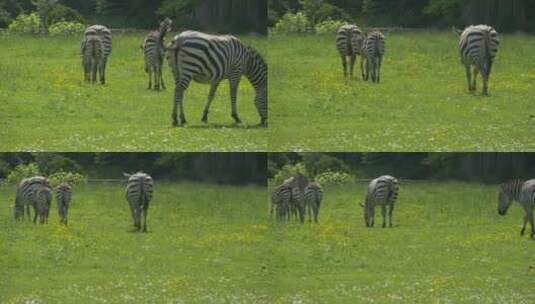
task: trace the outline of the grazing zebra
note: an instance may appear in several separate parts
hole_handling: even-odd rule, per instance
[[[487,25],[468,26],[464,31],[455,30],[460,37],[459,47],[461,59],[461,63],[465,66],[469,91],[476,91],[476,80],[478,72],[482,73],[483,83],[482,95],[488,95],[488,82],[494,59],[498,51],[499,44],[498,33],[491,27]],[[474,65],[473,76],[472,75],[470,69]]]
[[[312,221],[312,214],[314,218],[314,220],[317,224],[318,218],[321,200],[322,200],[322,195],[323,191],[321,187],[318,183],[313,182],[308,184],[304,191],[305,201],[305,205],[308,213],[309,221]]]
[[[175,95],[172,116],[172,125],[185,125],[186,120],[183,108],[183,96],[192,79],[197,82],[210,84],[210,90],[203,114],[202,122],[207,123],[210,105],[222,80],[228,79],[230,84],[231,116],[237,124],[241,122],[237,112],[236,102],[238,86],[242,75],[246,77],[255,89],[255,105],[261,119],[260,125],[267,126],[267,113],[268,101],[267,97],[268,75],[267,65],[261,55],[254,49],[244,44],[237,38],[233,36],[216,36],[194,31],[186,31],[176,36],[168,48],[167,57],[175,79]],[[179,113],[177,118],[177,110]]]
[[[131,175],[125,173],[124,175],[129,178],[126,187],[126,198],[130,206],[131,212],[135,227],[138,231],[142,229],[143,233],[147,231],[146,219],[150,202],[152,198],[153,186],[153,179],[149,175],[139,171],[138,173]],[[143,216],[143,228],[141,225],[141,216]]]
[[[84,35],[85,37],[84,42],[88,36],[99,37],[100,41],[101,54],[99,59],[98,69],[101,83],[105,85],[105,74],[107,63],[108,58],[111,53],[112,49],[112,38],[111,31],[106,27],[102,25],[95,25],[88,27],[85,31]],[[84,52],[84,43],[82,43],[82,56]]]
[[[102,46],[100,37],[96,35],[87,35],[82,42],[81,47],[82,64],[84,71],[84,81],[89,82],[95,83],[97,78],[97,71],[102,72],[100,66],[102,58]],[[101,78],[102,80],[102,73]]]
[[[523,225],[520,233],[522,237],[525,232],[526,224],[529,222],[531,226],[531,237],[535,239],[534,213],[535,205],[535,179],[531,179],[526,181],[518,180],[511,181],[501,185],[499,192],[499,196],[498,213],[501,215],[505,215],[513,200],[520,203],[524,210],[525,214],[523,218]]]
[[[361,48],[364,37],[363,33],[360,28],[355,25],[344,25],[338,28],[336,36],[336,47],[342,61],[342,65],[343,69],[344,77],[347,77],[348,73],[351,79],[353,75],[354,66],[357,56],[361,54]],[[348,57],[350,62],[349,71],[348,70],[347,61]]]
[[[72,190],[70,185],[66,183],[61,183],[55,188],[56,198],[58,209],[58,213],[60,218],[60,222],[66,225],[67,225],[67,220],[68,210],[70,203],[72,195]]]
[[[369,79],[369,75],[371,72],[371,77],[373,82],[380,83],[380,74],[381,66],[383,58],[385,51],[385,40],[384,36],[381,32],[377,31],[373,31],[367,34],[362,46],[361,68],[363,80],[367,81]]]
[[[28,219],[31,219],[30,210],[30,206],[32,206],[34,210],[34,215],[33,222],[36,223],[37,218],[39,215],[40,223],[44,223],[48,222],[49,211],[52,198],[52,191],[46,179],[41,176],[37,176],[30,178],[26,178],[21,181],[18,186],[15,200],[14,215],[16,220],[24,219],[24,212],[25,208]]]
[[[373,227],[374,223],[375,207],[380,205],[382,213],[383,223],[382,228],[386,227],[386,221],[387,209],[388,207],[389,226],[392,227],[392,213],[394,208],[394,204],[398,196],[399,188],[397,179],[388,175],[384,175],[373,180],[368,184],[367,192],[364,204],[360,204],[364,210],[364,219],[367,227]]]
[[[154,75],[154,90],[160,90],[160,84],[162,89],[166,88],[162,77],[163,59],[165,52],[164,40],[166,33],[171,31],[172,20],[166,17],[160,24],[158,31],[151,31],[146,37],[143,43],[142,48],[144,52],[145,70],[149,77],[148,89],[152,89],[152,75]]]
[[[283,183],[273,189],[271,197],[271,201],[270,216],[272,219],[274,210],[276,211],[276,217],[278,221],[281,221],[289,214],[290,202],[292,199],[292,188],[288,183]]]

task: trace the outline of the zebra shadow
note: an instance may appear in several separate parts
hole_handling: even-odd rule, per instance
[[[209,124],[195,125],[186,125],[185,128],[196,129],[225,129],[223,128],[232,129],[242,129],[246,130],[251,129],[265,129],[267,128],[259,124],[250,125],[244,123],[240,124],[232,123],[227,124],[215,123],[207,123]]]

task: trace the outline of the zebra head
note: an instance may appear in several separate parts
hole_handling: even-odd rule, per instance
[[[171,31],[172,21],[170,18],[166,17],[160,24],[160,32],[162,33],[166,33]]]
[[[507,183],[501,185],[498,197],[498,213],[501,215],[505,215],[513,200],[517,200],[518,201],[522,186],[524,182],[523,180],[514,180]]]
[[[499,193],[498,198],[498,213],[503,216],[504,215],[506,215],[507,211],[511,204],[512,200],[512,199],[504,188],[502,188]]]
[[[374,213],[374,209],[371,204],[367,203],[360,203],[360,205],[363,209],[363,214],[366,227],[372,227],[373,223]]]

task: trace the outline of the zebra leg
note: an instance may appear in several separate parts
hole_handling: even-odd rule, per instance
[[[389,227],[392,227],[392,217],[394,206],[393,202],[391,205],[390,203],[389,212]]]
[[[135,226],[138,231],[140,231],[142,227],[141,226],[141,206],[137,206],[135,210]]]
[[[482,72],[483,83],[483,87],[482,94],[486,96],[488,96],[488,84],[489,74],[488,76],[487,72]]]
[[[360,63],[361,75],[363,80],[367,80],[365,78],[364,67],[364,63],[365,59],[364,56],[361,55]]]
[[[215,96],[217,89],[219,85],[219,82],[215,83],[213,83],[211,84],[209,93],[207,101],[204,108],[203,115],[201,120],[203,123],[207,123],[208,121],[208,115],[211,104]]]
[[[163,75],[163,71],[162,73],[163,67],[163,62],[160,66],[159,72],[159,76],[161,87],[161,89],[165,90],[166,88],[165,83],[164,85]]]
[[[477,90],[476,86],[477,82],[477,78],[479,71],[475,66],[473,70],[472,87],[472,91],[476,91]]]
[[[154,86],[155,90],[159,91],[160,89],[160,81],[159,77],[160,75],[158,66],[154,66],[153,72],[154,76]]]
[[[377,73],[376,77],[377,83],[380,83],[380,74],[382,62],[382,56],[380,56],[378,57],[377,68]]]
[[[347,76],[347,59],[345,55],[342,55],[341,57],[343,70],[344,78],[348,77]]]
[[[106,83],[105,76],[107,63],[107,59],[108,58],[104,57],[101,62],[101,69],[100,80],[101,84],[105,84]]]
[[[149,209],[145,208],[143,210],[143,232],[147,232],[147,226],[146,222],[148,210]]]
[[[187,80],[177,82],[175,86],[175,97],[172,116],[172,124],[173,126],[177,126],[186,124],[186,121],[183,108],[183,97],[185,89],[183,88],[188,86],[190,81],[189,79],[185,79]],[[180,112],[177,119],[177,108]],[[178,119],[178,117],[180,120],[180,125]]]
[[[350,76],[349,76],[351,80],[353,77],[354,66],[356,59],[356,55],[352,55],[350,58],[350,68],[349,72]]]
[[[152,88],[152,71],[151,67],[148,67],[146,70],[148,74],[148,80],[149,78],[148,84],[148,88],[146,89],[151,90]]]
[[[520,233],[520,234],[522,237],[525,233],[525,229],[528,221],[528,217],[526,213],[523,218],[523,223]]]
[[[386,226],[386,218],[387,212],[386,207],[387,206],[383,205],[381,207],[381,212],[383,223],[382,222],[382,227],[385,228]]]
[[[229,80],[230,84],[231,106],[231,115],[237,124],[241,123],[241,121],[238,115],[237,110],[236,99],[237,101],[237,92],[240,80],[240,74],[236,73],[235,73],[231,75],[230,74]]]
[[[530,223],[531,229],[531,238],[534,238],[535,240],[535,228],[534,221],[533,210],[531,210],[527,215],[529,223]]]
[[[94,83],[96,82],[97,78],[97,70],[99,73],[103,73],[100,70],[101,67],[100,66],[97,62],[94,62],[93,66],[92,64],[92,71],[91,82]]]
[[[473,91],[472,87],[471,72],[470,67],[469,65],[465,65],[465,68],[467,80],[469,91]]]
[[[38,215],[38,210],[36,206],[34,204],[34,214],[33,223],[36,223]]]
[[[367,81],[368,81],[369,77],[370,69],[370,60],[368,59],[366,59],[365,66],[365,76],[364,80]]]

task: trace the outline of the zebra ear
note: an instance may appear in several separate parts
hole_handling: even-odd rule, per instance
[[[452,28],[455,33],[459,36],[461,35],[463,31],[455,27]]]
[[[131,177],[132,174],[124,173],[123,171],[123,176],[128,177],[128,178]]]

